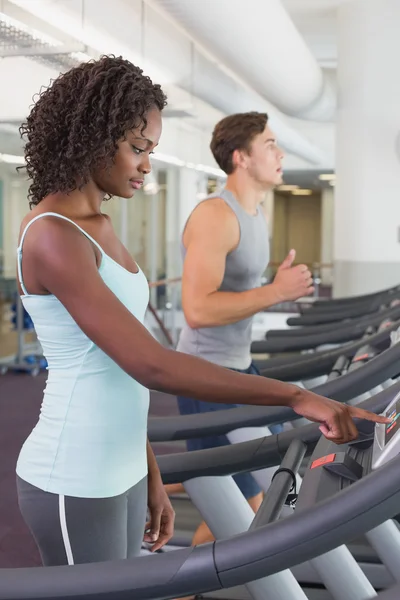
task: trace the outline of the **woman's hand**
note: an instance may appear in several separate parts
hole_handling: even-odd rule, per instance
[[[302,390],[295,402],[291,404],[292,409],[298,414],[311,421],[322,423],[319,428],[322,434],[328,439],[338,444],[345,443],[357,439],[358,432],[353,419],[356,418],[368,420],[377,423],[389,424],[391,419],[375,414],[363,409],[337,402],[308,391]]]
[[[175,513],[164,487],[161,476],[150,476],[148,482],[148,506],[150,514],[150,520],[146,523],[144,541],[153,544],[150,551],[155,552],[163,547],[172,537],[174,530]]]

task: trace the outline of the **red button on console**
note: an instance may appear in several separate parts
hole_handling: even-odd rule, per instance
[[[316,468],[323,465],[334,462],[336,455],[334,452],[333,454],[327,455],[318,459],[315,460],[311,465],[310,469]]]

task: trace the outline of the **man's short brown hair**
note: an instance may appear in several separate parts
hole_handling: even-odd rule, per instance
[[[220,168],[229,176],[234,170],[232,157],[235,150],[240,150],[249,151],[251,143],[255,136],[263,132],[268,122],[268,117],[267,113],[251,112],[229,115],[218,122],[214,129],[210,146],[211,150],[216,161]]]

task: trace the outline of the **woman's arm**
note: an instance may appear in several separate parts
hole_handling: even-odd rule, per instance
[[[175,513],[172,506],[162,481],[161,475],[158,467],[157,462],[149,441],[147,440],[148,481],[148,504],[150,521],[146,522],[144,540],[152,545],[151,551],[154,552],[160,549],[170,540],[173,535],[174,529]]]
[[[29,230],[24,244],[23,271],[34,270],[37,282],[61,301],[83,332],[124,370],[147,388],[200,399],[204,401],[256,405],[284,405],[292,407],[298,414],[321,423],[321,431],[328,437],[340,443],[356,437],[358,433],[351,417],[359,417],[382,422],[382,417],[323,398],[294,385],[258,376],[240,374],[195,357],[164,348],[128,310],[107,286],[99,274],[93,245],[73,225],[56,218],[47,217],[40,220]]]
[[[157,461],[153,451],[150,443],[147,438],[147,448],[146,446],[147,453],[148,475],[149,480],[154,480],[161,477],[161,476]]]

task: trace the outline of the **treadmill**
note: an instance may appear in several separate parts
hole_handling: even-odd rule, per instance
[[[148,437],[151,442],[163,442],[180,440],[218,434],[227,434],[242,427],[261,427],[291,421],[305,423],[293,410],[284,406],[270,406],[266,407],[258,406],[239,407],[225,411],[220,411],[191,415],[164,417],[150,417],[148,423]],[[386,387],[400,375],[400,345],[398,343],[375,355],[372,347],[368,350],[361,347],[353,358],[351,364],[344,367],[345,372],[339,377],[332,371],[328,381],[322,385],[312,388],[315,393],[343,402],[347,402],[366,394],[373,390],[379,390],[379,386]],[[290,365],[284,368],[290,373]]]
[[[287,318],[287,324],[295,326],[308,326],[322,324],[331,324],[338,323],[345,320],[350,320],[362,317],[371,316],[375,316],[388,310],[395,307],[399,302],[399,298],[384,300],[377,298],[376,300],[349,306],[344,306],[328,309],[311,309],[299,316]]]
[[[400,538],[397,524],[392,522],[367,535],[368,547],[364,539],[358,540],[347,548],[337,551],[329,556],[300,564],[291,569],[309,598],[333,598],[337,600],[370,597],[346,592],[336,581],[340,574],[343,581],[348,563],[356,568],[352,570],[366,589],[381,589],[392,585],[394,580],[393,574],[400,565],[400,556],[392,565],[389,558],[400,549],[399,545],[389,546],[394,535],[398,545]],[[223,481],[216,475],[226,475],[227,471],[220,467],[224,462],[227,466],[228,453],[224,447],[225,458],[217,463],[213,449],[209,452],[209,457],[205,460],[201,452],[190,453],[185,463],[181,465],[180,476],[186,479],[196,472],[196,479],[186,480],[185,486],[191,498],[217,539],[234,533],[245,526],[245,517],[252,519],[252,513],[231,477]],[[231,451],[229,459],[230,472],[237,472],[246,454],[254,466],[280,464],[256,519],[264,522],[267,514],[278,518],[282,505],[295,481],[295,475],[305,453],[310,453],[319,437],[318,424],[302,428],[301,440],[293,436],[293,432],[288,432],[253,442],[235,446],[236,456]],[[361,441],[355,444],[339,447],[321,438],[313,455],[312,471],[318,466],[327,465],[326,469],[341,477],[332,479],[338,487],[329,488],[327,479],[323,477],[318,485],[319,497],[313,498],[314,489],[310,482],[309,469],[306,470],[296,506],[296,512],[325,499],[361,477],[360,473],[368,473],[375,464],[379,467],[390,458],[385,449],[383,458],[379,459],[370,454],[372,439],[368,439],[368,430],[373,431],[373,424],[364,422]],[[395,399],[400,412],[400,383],[369,401],[364,407],[370,409],[379,408],[386,403],[388,396]],[[160,465],[164,480],[168,483],[177,483],[170,456],[160,457]],[[236,588],[225,593],[211,594],[212,597],[247,600],[250,594]],[[275,487],[277,475],[281,478],[282,489]],[[381,545],[388,547],[384,561]],[[388,433],[394,437],[396,421]],[[334,447],[338,449],[334,460],[332,456]],[[361,558],[362,563],[356,563],[354,557]],[[383,448],[380,432],[379,447]],[[235,505],[240,505],[240,510],[234,510]],[[400,438],[396,446],[400,450]],[[378,431],[385,427],[377,426]],[[355,584],[348,583],[350,588]]]
[[[207,593],[243,585],[254,600],[309,600],[290,569],[307,560],[321,573],[327,590],[335,600],[363,600],[376,597],[376,591],[343,545],[364,533],[370,537],[394,581],[399,581],[400,551],[399,532],[390,519],[397,513],[400,500],[399,472],[400,420],[395,420],[393,430],[379,425],[374,429],[368,422],[359,422],[360,439],[352,444],[337,446],[323,438],[316,444],[294,511],[289,517],[281,519],[280,515],[298,465],[307,448],[299,439],[291,443],[287,438],[285,450],[275,439],[276,450],[285,454],[270,490],[256,516],[248,513],[248,506],[242,495],[236,508],[232,501],[221,518],[212,524],[217,541],[201,546],[127,560],[74,566],[0,569],[0,600],[129,600],[166,600],[192,594]],[[168,471],[170,480],[186,479],[188,487],[201,488],[206,499],[204,481],[193,479],[203,475],[217,483],[209,492],[214,495],[223,488],[220,477],[209,477],[223,472],[227,478],[231,472],[265,467],[261,441],[161,458],[164,474]],[[400,385],[396,384],[365,404],[387,414],[399,413]],[[206,463],[200,468],[190,464],[195,454]],[[229,528],[235,532],[227,535],[223,532]],[[240,522],[234,518],[236,512],[241,515]]]
[[[305,322],[301,327],[292,322],[290,316],[287,321],[288,325],[297,325],[288,327],[284,329],[269,329],[265,335],[266,339],[278,337],[289,337],[301,335],[307,335],[326,332],[330,332],[340,327],[355,325],[363,325],[371,328],[371,332],[382,323],[391,322],[396,319],[397,311],[398,305],[397,304],[376,314],[370,315],[358,316],[354,318],[343,319],[342,321],[329,323]],[[308,315],[301,317],[305,319]],[[394,314],[394,320],[392,317]]]
[[[326,346],[332,346],[356,341],[375,331],[386,322],[394,322],[400,320],[400,304],[372,316],[368,316],[341,322],[303,327],[297,329],[269,330],[266,334],[266,340],[253,341],[251,348],[252,354],[263,354],[294,353]]]
[[[305,309],[304,312],[311,310],[330,310],[342,307],[359,305],[368,302],[373,302],[379,299],[382,303],[386,303],[394,298],[400,297],[400,286],[398,285],[387,289],[372,293],[363,295],[328,299],[316,300],[312,303],[312,306]]]
[[[201,437],[212,434],[226,434],[232,443],[255,439],[271,434],[268,428],[259,426],[287,419],[295,417],[297,427],[310,422],[300,418],[285,407],[245,407],[224,411],[179,417],[150,418],[148,432],[150,441],[180,440],[192,437]],[[398,374],[399,368],[400,347],[396,345],[382,354],[377,362],[377,356],[369,364],[368,360],[374,357],[373,348],[360,348],[348,367],[346,375],[339,377],[340,371],[338,366],[332,371],[329,383],[320,387],[318,391],[324,390],[324,395],[338,399],[347,400],[354,397],[347,391],[351,389],[361,391],[373,388],[376,394],[383,387],[378,385],[389,372]],[[177,515],[176,534],[169,545],[177,547],[190,545],[193,533],[202,519],[191,502],[184,496],[178,495],[171,498]],[[352,552],[377,586],[386,586],[387,578],[376,556],[364,542],[353,547]],[[257,470],[253,474],[262,490],[268,491],[275,471],[274,466],[279,464],[280,456],[275,454],[275,462],[269,469]],[[310,569],[303,567],[297,574],[300,580],[319,585],[319,581]],[[366,392],[350,403],[357,403],[370,397],[372,393]],[[308,427],[302,427],[293,435],[303,436],[308,431]],[[296,485],[301,486],[301,477],[296,476]],[[341,369],[345,366],[342,360]]]
[[[389,590],[385,592],[378,594],[377,599],[378,600],[399,600],[400,596],[400,585],[396,585]]]
[[[354,342],[345,344],[333,349],[303,354],[287,355],[261,360],[255,356],[254,361],[262,375],[286,381],[294,381],[310,379],[324,375],[330,372],[337,359],[344,355],[347,358],[351,358],[362,348],[366,346],[373,347],[375,353],[385,350],[391,346],[391,337],[400,327],[400,321],[393,322],[387,321],[379,327],[377,332],[369,334]]]

